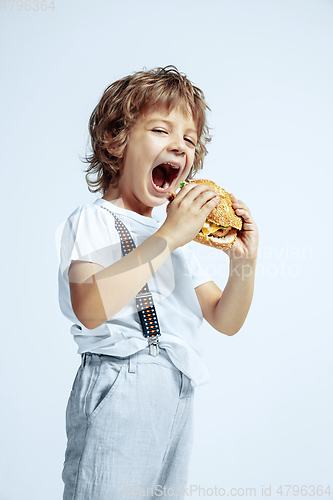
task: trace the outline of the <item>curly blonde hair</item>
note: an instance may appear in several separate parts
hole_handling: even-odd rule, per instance
[[[164,106],[169,112],[179,106],[186,112],[190,111],[197,126],[198,141],[196,146],[194,162],[186,180],[191,180],[198,171],[203,168],[203,160],[207,152],[206,143],[210,142],[209,128],[206,122],[206,109],[211,110],[206,103],[203,92],[191,83],[185,75],[180,73],[175,66],[170,65],[163,68],[159,67],[148,71],[138,71],[115,82],[107,87],[90,117],[89,128],[91,139],[92,154],[86,156],[85,161],[90,164],[85,171],[89,192],[101,192],[105,194],[110,184],[116,185],[121,172],[122,164],[122,157],[129,139],[129,134],[137,119],[149,108],[156,106]],[[95,176],[94,181],[89,177]]]

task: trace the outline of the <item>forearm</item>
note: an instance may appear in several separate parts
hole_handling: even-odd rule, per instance
[[[233,335],[238,332],[244,323],[248,313],[252,300],[253,295],[256,261],[248,259],[244,260],[230,259],[229,279],[225,288],[216,306],[214,323],[217,330],[228,335]]]
[[[206,186],[188,186],[183,187],[183,192],[179,194],[170,207],[166,220],[156,233],[122,259],[107,268],[100,270],[89,270],[89,262],[84,262],[84,279],[82,273],[76,278],[74,265],[73,271],[69,270],[69,275],[71,298],[74,313],[84,326],[90,329],[96,328],[110,319],[129,303],[175,249],[186,244],[195,237],[207,216],[218,202],[213,191]]]
[[[90,329],[98,327],[106,321],[110,319],[131,301],[169,256],[171,251],[167,239],[160,236],[158,232],[136,248],[124,257],[110,266],[92,275],[82,283],[74,285],[80,290],[77,294],[79,306],[75,312],[85,326]]]

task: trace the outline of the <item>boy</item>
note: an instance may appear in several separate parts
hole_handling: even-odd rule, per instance
[[[118,81],[106,89],[90,120],[92,150],[86,177],[91,191],[103,193],[103,197],[76,210],[69,218],[63,232],[59,281],[59,298],[62,311],[74,323],[71,330],[83,359],[74,382],[66,412],[67,449],[62,477],[65,483],[64,500],[103,500],[135,495],[157,498],[171,493],[180,498],[186,485],[193,427],[192,418],[194,387],[208,381],[207,370],[200,356],[198,329],[204,317],[218,332],[233,336],[244,323],[252,299],[258,235],[257,228],[246,205],[232,196],[233,208],[243,219],[243,226],[233,247],[225,251],[230,256],[230,276],[223,293],[201,269],[192,251],[193,239],[218,201],[215,193],[205,185],[186,184],[170,206],[165,223],[159,223],[151,216],[153,208],[165,204],[169,192],[176,190],[183,180],[189,180],[201,168],[209,137],[205,114],[207,106],[202,92],[174,67],[169,67],[135,73]],[[247,265],[246,276],[239,272],[242,265]],[[90,180],[90,174],[97,174],[97,180]]]

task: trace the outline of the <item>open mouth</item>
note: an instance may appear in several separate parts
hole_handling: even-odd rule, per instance
[[[162,163],[158,165],[153,169],[152,174],[152,182],[155,189],[156,190],[161,193],[168,192],[173,185],[178,176],[180,171],[180,167],[171,163],[167,162],[166,163]]]

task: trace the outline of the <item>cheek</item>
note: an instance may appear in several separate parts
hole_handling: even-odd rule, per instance
[[[188,171],[190,170],[194,162],[195,158],[195,152],[192,153],[192,154],[188,156],[187,167]]]

